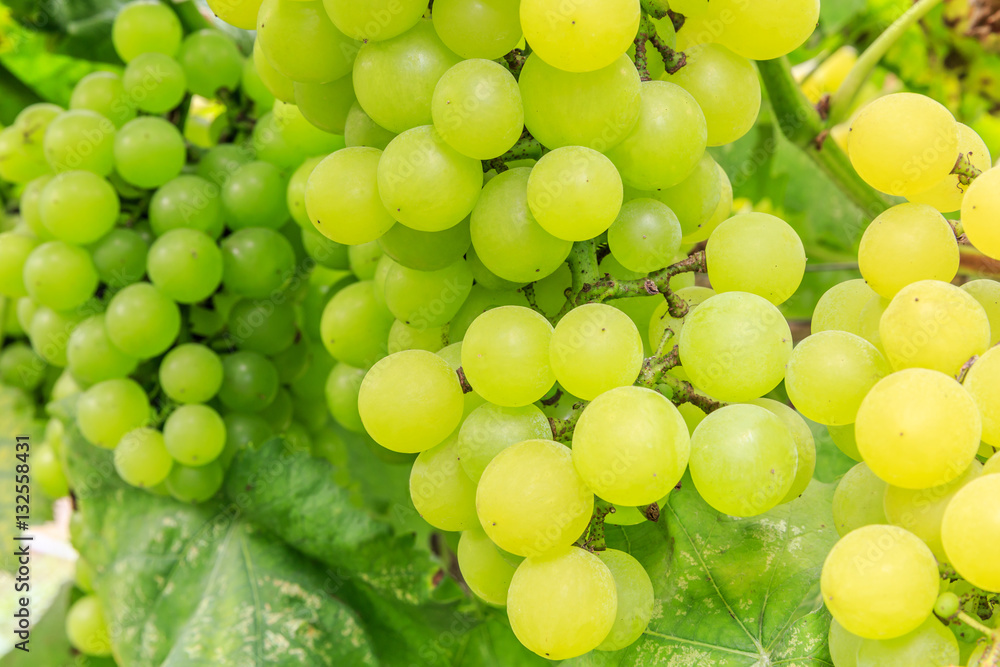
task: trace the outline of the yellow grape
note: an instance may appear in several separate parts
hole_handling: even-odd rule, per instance
[[[641,13],[639,0],[577,0],[561,3],[550,0],[522,0],[520,7],[520,19],[525,39],[543,60],[554,67],[571,72],[588,72],[608,66],[630,47],[638,31]]]
[[[793,500],[801,496],[812,480],[816,465],[816,450],[814,437],[808,425],[801,415],[789,406],[773,399],[761,398],[749,402],[752,404],[767,409],[781,419],[793,437],[798,455],[798,461],[794,480],[789,491],[782,500],[782,504]],[[705,418],[706,414],[696,407],[689,404],[683,404],[680,409],[684,415],[683,409],[685,405],[695,408],[699,423]]]
[[[419,454],[412,467],[409,482],[410,494],[414,507],[424,520],[439,530],[454,531],[468,530],[478,525],[475,505],[476,485],[465,472],[460,462],[457,430],[442,443]]]
[[[457,551],[457,558],[462,577],[474,594],[488,603],[497,606],[506,606],[509,587],[517,567],[507,561],[496,546],[478,525],[463,532],[459,541]]]
[[[948,560],[962,577],[975,586],[991,592],[1000,592],[1000,559],[996,558],[1000,550],[1000,475],[990,474],[970,483],[955,495],[945,512],[942,524],[942,540]]]
[[[711,14],[721,20],[723,27],[717,40],[739,55],[754,60],[771,60],[790,53],[803,44],[813,33],[819,20],[820,0],[755,0],[751,2],[744,0],[712,0],[709,4]]]
[[[655,600],[653,586],[648,574],[640,563],[630,554],[614,549],[595,552],[601,560],[609,569],[614,577],[617,601],[617,610],[615,622],[604,641],[598,646],[596,650],[609,651],[616,651],[627,647],[637,641],[646,629],[652,615]]]
[[[976,299],[985,310],[989,319],[991,331],[990,347],[1000,344],[1000,282],[989,279],[980,279],[966,283],[961,287]]]
[[[888,484],[873,474],[866,463],[858,463],[847,472],[839,481],[833,497],[832,509],[835,528],[840,536],[844,536],[861,527],[889,523],[883,507],[884,498]]]
[[[907,634],[897,638],[882,640],[864,639],[859,646],[856,667],[939,667],[943,665],[953,665],[960,662],[960,652],[956,634],[935,617],[931,615],[921,626]]]
[[[366,147],[354,147],[336,151],[317,164],[308,177],[304,198],[306,214],[318,231],[333,241],[349,245],[358,245],[378,239],[395,224],[394,218],[384,207],[379,196],[377,177],[382,151]]]
[[[983,429],[982,440],[986,443],[995,447],[1000,447],[1000,347],[994,347],[981,356],[973,365],[969,371],[964,381],[964,386],[978,406],[982,417]]]
[[[826,607],[845,630],[867,639],[889,639],[901,636],[917,628],[931,615],[939,590],[938,567],[933,555],[920,539],[901,528],[885,525],[871,525],[857,529],[841,539],[830,552],[822,568],[821,587]]]
[[[962,204],[962,224],[970,242],[984,254],[994,259],[1000,259],[1000,227],[997,222],[1000,217],[1000,169],[993,168],[979,176],[968,189]]]
[[[825,331],[837,330],[864,336],[861,332],[860,321],[862,311],[872,298],[877,296],[863,279],[854,279],[839,284],[831,288],[820,298],[815,307],[811,323],[811,330],[813,334]]]
[[[655,349],[660,343],[669,328],[671,336],[667,343],[669,347],[676,345],[679,340],[681,330],[688,315],[699,305],[716,294],[713,289],[697,286],[692,286],[676,290],[675,294],[688,304],[688,314],[681,318],[674,318],[669,313],[669,304],[665,299],[660,302],[650,319],[648,332],[650,344]]]
[[[828,426],[827,430],[832,441],[840,451],[855,461],[861,461],[862,457],[858,449],[855,434],[855,424],[850,424],[841,426]]]
[[[592,400],[611,389],[633,385],[643,365],[643,346],[641,337],[635,325],[625,313],[609,305],[592,303],[571,310],[556,326],[550,342],[550,363],[556,379],[565,390],[585,400]]]
[[[586,147],[568,146],[553,150],[542,157],[531,170],[527,186],[527,201],[533,215],[542,228],[557,238],[569,241],[581,241],[593,238],[608,230],[619,214],[623,199],[623,183],[615,165],[601,153]]]
[[[835,93],[843,82],[858,59],[858,53],[856,48],[849,45],[844,45],[828,57],[813,70],[802,84],[801,88],[811,103],[817,104],[824,95]]]
[[[863,401],[857,415],[855,428],[858,447],[865,461],[876,475],[895,486],[911,489],[927,488],[947,483],[961,475],[971,463],[979,449],[982,426],[980,414],[973,398],[955,379],[936,371],[921,369],[908,369],[892,374],[876,384]]]

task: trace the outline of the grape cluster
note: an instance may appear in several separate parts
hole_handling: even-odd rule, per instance
[[[830,649],[837,667],[977,664],[988,648],[963,632],[957,614],[979,622],[980,603],[1000,590],[1000,474],[1000,382],[1000,283],[986,279],[953,285],[960,263],[960,242],[972,243],[987,256],[1000,259],[996,221],[1000,219],[999,174],[982,139],[938,103],[920,95],[905,93],[881,97],[862,109],[851,124],[847,150],[856,171],[874,188],[909,199],[877,216],[862,236],[859,252],[862,279],[842,283],[825,294],[815,309],[811,334],[793,352],[784,378],[790,399],[802,414],[828,427],[835,443],[858,464],[841,479],[832,504],[836,528],[842,537],[825,562],[821,579],[824,599],[835,620],[830,631]],[[960,211],[961,222],[950,222],[941,214]]]

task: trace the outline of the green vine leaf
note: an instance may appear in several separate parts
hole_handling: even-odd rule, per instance
[[[769,665],[792,667],[830,667],[831,661],[826,643],[830,617],[824,609],[818,585],[822,561],[837,538],[829,508],[834,486],[814,482],[800,499],[755,518],[741,520],[719,514],[703,502],[687,475],[680,490],[672,493],[658,523],[645,523],[631,528],[608,527],[608,546],[630,552],[642,563],[653,581],[656,598],[652,620],[644,636],[629,648],[613,653],[593,652],[569,663],[577,667],[663,664],[704,667],[758,667]]]

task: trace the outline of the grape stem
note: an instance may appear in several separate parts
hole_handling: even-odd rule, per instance
[[[465,376],[464,370],[461,366],[455,371],[464,394],[472,393],[473,389]]]
[[[530,46],[526,45],[525,49],[514,49],[504,56],[504,60],[507,67],[513,76],[518,80],[521,71],[527,58],[531,52]]]
[[[932,9],[943,2],[943,0],[920,0],[914,4],[880,35],[861,55],[831,100],[829,116],[830,125],[838,124],[848,117],[852,106],[858,94],[879,62],[906,31],[925,16]]]
[[[690,383],[665,373],[658,381],[660,386],[668,386],[672,391],[671,401],[677,405],[688,403],[697,407],[707,414],[711,413],[726,406],[726,404],[699,393]]]
[[[979,355],[977,355],[970,358],[961,368],[956,378],[959,383],[963,383],[967,376],[970,371],[974,365],[979,359]]]
[[[688,308],[687,303],[672,291],[669,280],[683,273],[697,272],[704,273],[708,271],[705,251],[698,251],[681,261],[641,279],[626,281],[616,280],[607,275],[587,287],[586,294],[592,294],[586,301],[604,302],[614,299],[662,294],[669,305],[669,312],[672,317],[681,318],[687,314]]]
[[[641,0],[641,8],[644,13],[657,19],[661,19],[667,16],[670,11],[667,3],[662,0]]]
[[[758,62],[758,67],[779,127],[784,136],[806,153],[835,184],[871,219],[890,207],[889,200],[870,186],[857,174],[844,151],[834,142],[824,140],[828,132],[818,111],[806,98],[792,75],[787,57]]]
[[[675,50],[666,43],[659,34],[655,26],[649,16],[643,15],[640,24],[639,37],[645,34],[648,40],[659,53],[663,60],[666,72],[670,74],[674,74],[686,65],[686,56],[684,52]]]
[[[566,444],[570,443],[577,424],[588,402],[583,402],[574,404],[572,413],[565,419],[549,417],[549,423],[553,433],[553,439],[559,442]]]
[[[512,148],[501,156],[487,161],[483,161],[483,167],[484,173],[495,169],[499,174],[507,170],[507,163],[515,161],[530,159],[539,160],[548,150],[525,129],[521,136]]]
[[[647,43],[649,40],[649,36],[641,27],[634,41],[635,52],[634,61],[635,66],[640,76],[641,81],[645,82],[653,80],[648,68],[648,58]]]
[[[963,623],[985,635],[995,641],[1000,638],[1000,630],[996,630],[992,629],[963,611],[960,610],[953,616]],[[994,649],[998,648],[994,645]]]
[[[967,186],[984,172],[971,163],[971,154],[961,153],[958,158],[955,166],[951,173],[957,175],[961,184]]]
[[[616,512],[614,505],[597,497],[595,501],[595,506],[587,532],[587,537],[581,542],[581,547],[591,552],[606,550],[605,520],[608,515]]]

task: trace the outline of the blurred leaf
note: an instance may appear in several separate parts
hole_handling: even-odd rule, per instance
[[[822,561],[836,539],[830,508],[833,486],[813,482],[802,497],[756,518],[738,519],[714,512],[699,496],[689,476],[684,477],[681,490],[672,492],[657,523],[646,522],[629,528],[608,528],[608,546],[629,552],[641,562],[653,581],[656,598],[651,626],[635,644],[619,652],[605,653],[595,651],[565,665],[591,666],[672,664],[705,667],[758,667],[762,665],[784,665],[788,667],[828,667],[831,663],[826,643],[830,620],[818,588]]]
[[[73,664],[72,651],[67,638],[65,628],[65,616],[70,603],[74,570],[73,563],[53,555],[36,552],[31,555],[31,572],[30,610],[32,623],[28,653],[14,648],[14,643],[22,641],[8,630],[0,638],[0,667],[67,667]],[[3,596],[0,611],[6,619],[12,618],[17,601],[18,593]],[[12,591],[14,583],[10,575],[3,572],[0,576],[0,585],[6,591]]]

